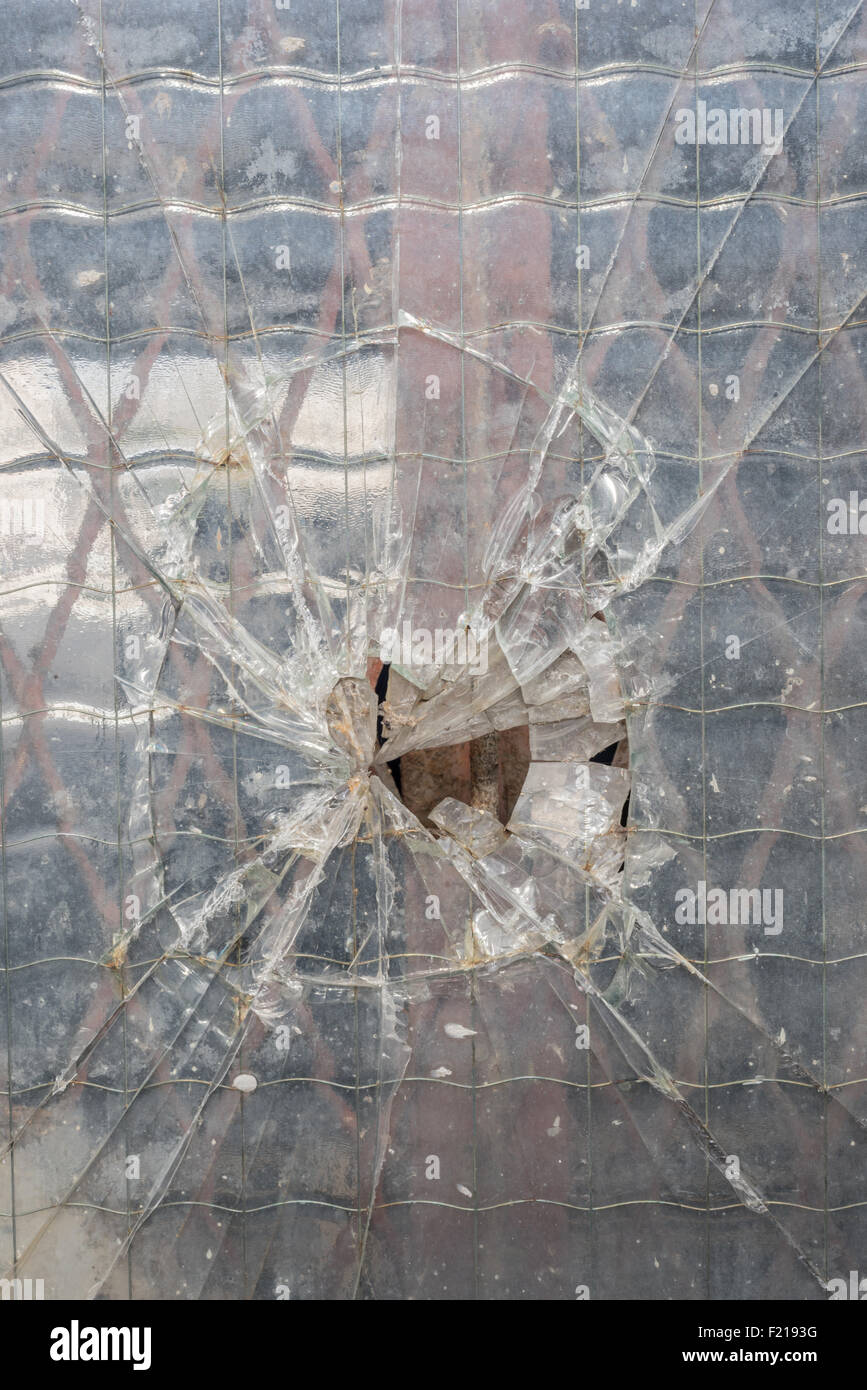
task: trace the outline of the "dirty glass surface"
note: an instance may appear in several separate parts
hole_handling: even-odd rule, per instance
[[[863,645],[867,176],[863,139],[867,22],[853,0],[194,0],[4,0],[0,77],[0,773],[2,880],[0,1273],[43,1282],[47,1297],[179,1299],[826,1299],[864,1263],[867,1078]],[[406,791],[418,767],[460,768],[421,814]],[[527,752],[506,797],[505,747]]]

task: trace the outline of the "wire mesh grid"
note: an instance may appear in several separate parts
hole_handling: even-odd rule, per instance
[[[542,0],[163,1],[152,6],[8,1],[0,96],[7,168],[3,200],[0,696],[6,1137],[0,1168],[0,1265],[62,1298],[819,1298],[862,1259],[865,1065],[861,699],[864,182],[858,138],[866,50],[862,5]],[[489,854],[422,830],[383,781],[367,775],[375,713],[359,686],[380,673],[382,629],[448,632],[490,610],[491,670],[433,693],[405,746],[529,723],[541,792]],[[568,778],[581,718],[602,729],[628,722],[631,792],[623,871],[617,788],[594,793],[599,827],[574,838],[589,803]],[[591,677],[598,610],[604,610],[622,700],[602,698]],[[580,554],[564,546],[563,498],[590,509]],[[582,681],[557,687],[551,670],[571,650],[583,661]],[[538,714],[564,688],[563,726]]]

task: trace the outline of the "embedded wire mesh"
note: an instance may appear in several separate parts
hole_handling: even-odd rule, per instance
[[[0,1166],[0,1267],[62,1296],[173,1298],[813,1298],[862,1261],[865,1084],[861,643],[864,568],[861,535],[828,531],[827,502],[857,493],[862,458],[865,174],[858,135],[867,42],[861,4],[587,0],[291,0],[162,0],[152,5],[6,1],[0,101],[7,175],[1,189],[0,667],[6,1141]],[[364,759],[329,742],[319,675],[376,679],[380,630],[390,621],[449,630],[492,606],[493,695],[459,694],[440,717],[443,743],[471,738],[484,710],[521,710],[541,762],[570,759],[577,726],[535,725],[552,662],[569,649],[592,668],[604,608],[628,720],[632,784],[624,880],[538,849],[536,811],[488,856],[419,831],[379,790],[357,792]],[[677,892],[701,884],[784,893],[782,927],[679,922]],[[783,111],[780,147],[677,143],[676,112],[697,107]],[[562,499],[588,500],[585,559],[560,550]],[[590,723],[608,728],[624,710],[588,678]],[[530,594],[519,615],[496,602],[519,578]],[[371,729],[355,706],[346,727]]]

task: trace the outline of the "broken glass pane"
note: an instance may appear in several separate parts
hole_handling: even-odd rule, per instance
[[[8,1],[0,118],[6,139],[0,304],[0,779],[4,948],[0,1265],[7,1279],[42,1280],[47,1296],[167,1299],[826,1298],[860,1261],[865,1080],[858,739],[863,713],[856,656],[862,582],[862,187],[857,127],[866,39],[860,3],[773,0],[756,13],[729,0],[621,5],[609,0],[226,0]]]

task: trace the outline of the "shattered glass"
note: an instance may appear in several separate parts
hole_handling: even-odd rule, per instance
[[[7,177],[0,186],[0,779],[3,925],[0,1274],[44,1282],[47,1297],[182,1299],[826,1299],[832,1280],[864,1265],[867,1082],[861,782],[863,559],[857,492],[866,441],[862,356],[867,177],[857,136],[867,45],[861,0],[694,0],[256,0],[7,0],[0,97]],[[774,116],[757,141],[705,139],[716,111]],[[422,814],[406,792],[413,765],[441,789]]]

